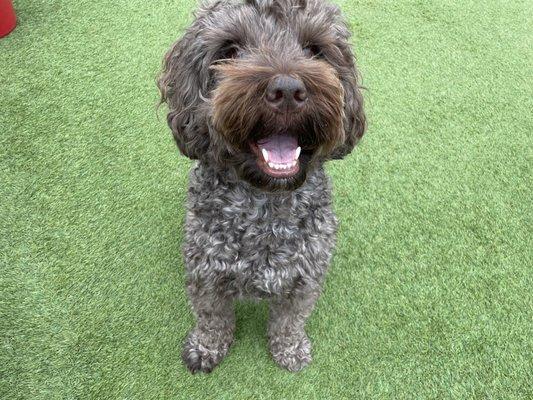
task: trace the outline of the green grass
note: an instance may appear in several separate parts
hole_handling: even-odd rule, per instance
[[[238,326],[235,345],[224,363],[210,375],[191,376],[180,362],[180,346],[193,321],[185,296],[183,266],[180,252],[189,161],[179,156],[163,118],[157,119],[154,109],[157,97],[154,81],[163,53],[189,21],[194,1],[161,1],[17,0],[19,27],[8,37],[0,40],[0,399],[338,399],[532,399],[533,374],[533,197],[533,2],[525,0],[340,1],[350,21],[365,85],[370,129],[357,151],[345,161],[328,166],[335,183],[335,206],[342,223],[336,256],[322,297],[307,327],[314,344],[314,364],[298,375],[279,370],[268,356],[265,334],[266,305],[242,304],[237,307]]]

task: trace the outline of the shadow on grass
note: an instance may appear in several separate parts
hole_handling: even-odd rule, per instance
[[[235,339],[238,341],[248,341],[252,340],[256,343],[260,343],[266,346],[267,338],[266,332],[267,328],[268,310],[268,301],[262,301],[258,302],[250,301],[239,301],[235,303],[236,321],[236,328]]]

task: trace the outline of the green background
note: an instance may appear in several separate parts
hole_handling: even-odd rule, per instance
[[[235,345],[221,366],[211,375],[190,376],[180,361],[181,342],[193,323],[184,290],[183,267],[180,252],[189,161],[179,155],[165,123],[164,110],[156,116],[157,91],[154,82],[165,51],[190,21],[194,1],[88,0],[17,0],[19,27],[0,44],[0,399],[148,398],[183,399],[529,399],[533,397],[532,203],[533,147],[533,2],[516,0],[458,1],[339,1],[352,25],[356,51],[366,87],[369,132],[354,154],[344,161],[328,165],[335,184],[335,208],[342,222],[336,255],[322,297],[307,327],[314,344],[314,363],[300,374],[281,371],[269,357],[265,338],[266,304],[240,304],[237,309],[238,326]]]

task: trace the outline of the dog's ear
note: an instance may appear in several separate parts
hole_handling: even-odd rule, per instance
[[[345,92],[344,99],[344,119],[345,139],[344,143],[337,147],[332,154],[332,159],[341,159],[352,152],[355,146],[364,135],[367,127],[366,117],[364,110],[364,101],[360,84],[360,76],[356,64],[356,59],[351,44],[351,32],[342,18],[342,14],[339,7],[333,4],[332,9],[332,14],[336,14],[339,19],[336,32],[337,36],[336,46],[342,55],[337,61],[337,65],[339,76]]]
[[[207,68],[204,64],[205,52],[198,38],[198,18],[182,37],[171,48],[164,57],[163,70],[157,82],[161,95],[161,103],[167,103],[169,110],[167,117],[168,124],[171,129],[176,142],[181,152],[191,159],[198,159],[205,154],[209,146],[209,137],[207,121],[207,113],[203,110],[204,98],[202,94],[207,89],[208,75]]]
[[[337,147],[330,158],[335,159],[341,159],[351,153],[357,143],[363,136],[366,130],[366,118],[363,105],[364,101],[358,81],[355,67],[350,74],[341,80],[345,91],[344,118],[345,139],[344,143]]]

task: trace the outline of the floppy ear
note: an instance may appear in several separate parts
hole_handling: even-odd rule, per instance
[[[208,67],[204,66],[205,51],[202,47],[202,43],[198,37],[198,19],[187,31],[185,35],[174,44],[164,57],[163,70],[157,82],[161,95],[161,103],[166,102],[169,108],[167,120],[180,151],[186,156],[192,159],[197,159],[206,153],[209,143],[209,137],[207,121],[207,114],[202,108],[203,104],[202,95],[207,88],[208,79]]]
[[[344,143],[336,148],[332,155],[331,159],[341,159],[351,153],[355,146],[365,133],[366,129],[366,118],[363,105],[364,101],[357,79],[357,73],[355,67],[348,76],[341,79],[345,91],[344,118],[345,139]]]
[[[366,129],[366,118],[363,103],[363,97],[358,82],[357,75],[357,71],[354,66],[349,76],[342,78],[341,81],[344,88],[344,126],[345,136],[344,143],[338,146],[330,157],[334,160],[339,160],[350,154],[357,143],[364,136]]]
[[[337,45],[342,55],[338,61],[338,65],[339,77],[343,86],[345,94],[344,99],[344,119],[345,139],[344,143],[337,147],[332,154],[332,159],[341,159],[351,153],[357,143],[363,136],[366,130],[366,118],[364,110],[364,102],[359,81],[360,78],[356,64],[355,57],[350,43],[351,33],[345,22],[341,21],[338,26],[336,32],[338,36]],[[337,11],[337,15],[341,17],[340,9],[336,6],[334,6]]]

